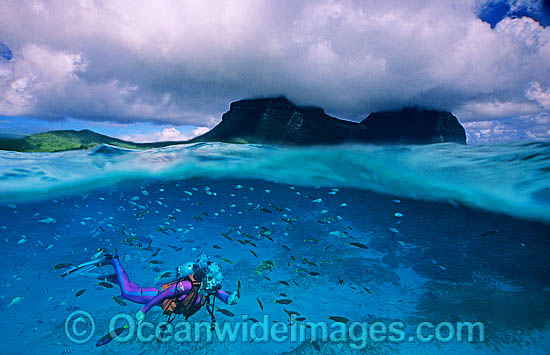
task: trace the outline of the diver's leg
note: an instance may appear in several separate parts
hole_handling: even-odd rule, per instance
[[[159,291],[155,288],[151,287],[147,287],[143,288],[137,284],[129,280],[128,276],[122,267],[117,254],[112,258],[111,263],[114,268],[121,291],[122,297],[134,302],[142,304],[146,304],[153,298],[158,295]]]

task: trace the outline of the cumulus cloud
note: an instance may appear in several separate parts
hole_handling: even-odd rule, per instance
[[[184,141],[188,140],[205,133],[210,130],[206,127],[198,127],[194,129],[188,133],[183,133],[174,127],[168,127],[160,131],[148,134],[124,135],[117,137],[121,139],[138,143],[158,142],[165,141]]]
[[[6,1],[0,3],[0,37],[13,51],[13,59],[0,63],[0,115],[29,115],[52,119],[67,117],[122,122],[154,121],[160,124],[213,126],[233,100],[249,97],[285,95],[298,104],[321,105],[332,115],[359,120],[372,111],[418,105],[457,112],[461,121],[475,121],[518,115],[534,117],[544,109],[549,86],[550,29],[527,17],[503,19],[493,28],[476,16],[479,0],[331,1],[187,1],[87,1]]]
[[[546,110],[550,110],[550,89],[544,90],[541,85],[538,81],[532,83],[530,87],[526,92],[526,97],[531,100],[535,101],[539,106]],[[550,58],[549,60],[549,66],[550,64]]]
[[[511,118],[499,120],[487,121],[479,121],[465,122],[464,124],[466,131],[468,144],[477,144],[502,143],[520,140],[529,141],[550,141],[550,114],[547,112],[542,112],[534,116],[525,118]]]

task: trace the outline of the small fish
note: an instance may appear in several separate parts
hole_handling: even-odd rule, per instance
[[[143,249],[147,250],[151,250],[151,246],[153,241],[151,238],[146,248]]]
[[[226,316],[233,317],[234,317],[234,314],[230,311],[226,309],[218,308],[217,307],[217,311],[218,311],[224,315]]]
[[[315,350],[319,352],[321,350],[319,345],[316,341],[312,341],[311,344],[314,348]]]
[[[284,309],[284,312],[288,314],[289,317],[292,317],[292,315],[298,315],[301,313],[294,311],[290,311],[286,309]]]
[[[129,327],[128,324],[123,325],[125,326],[115,329],[108,333],[97,341],[95,345],[97,347],[99,347],[105,345],[109,343],[114,339],[122,334],[126,328],[127,329]]]
[[[258,298],[256,299],[259,305],[259,306],[261,309],[262,311],[264,309],[263,306],[262,302],[258,299],[260,298]]]
[[[272,213],[272,211],[266,208],[260,208],[259,210],[266,213]]]
[[[280,304],[287,305],[293,302],[291,301],[293,300],[287,299],[277,299],[279,300],[275,300],[274,303]]]
[[[482,236],[483,237],[484,237],[498,233],[498,231],[496,230],[491,230],[486,232],[480,235]]]
[[[317,243],[320,241],[316,239],[304,239],[304,242],[309,243]]]
[[[148,214],[151,212],[147,211],[143,211],[145,212],[140,212],[135,214],[134,217],[134,218],[138,218]]]
[[[354,246],[364,249],[368,249],[368,245],[367,247],[365,244],[358,242],[350,242],[349,244],[353,246]]]
[[[99,226],[99,228],[102,232],[106,232],[105,231],[102,227],[103,226]]]
[[[154,265],[162,264],[163,262],[159,260],[152,260],[148,262],[151,264],[156,264]]]
[[[85,291],[86,293],[86,289],[82,289],[78,291],[77,291],[75,295],[75,298],[77,298],[83,294]]]
[[[200,216],[192,216],[192,218],[199,221],[203,221],[203,218]]]
[[[281,245],[284,249],[290,252],[291,250],[289,247],[283,244],[284,245]]]
[[[97,284],[106,288],[113,288],[113,285],[110,283],[103,281],[101,282],[100,282]]]
[[[217,245],[213,245],[213,248],[216,249],[223,249],[221,247]]]
[[[173,273],[169,271],[167,272],[166,272],[160,275],[158,278],[160,280],[164,278],[170,277],[172,274]]]
[[[257,259],[258,256],[255,252],[249,249],[248,249]]]
[[[21,302],[24,298],[24,296],[18,296],[14,298],[10,301],[10,302],[7,307],[8,307],[8,308]]]
[[[349,322],[349,319],[341,316],[330,316],[327,318],[336,322],[345,323]]]
[[[318,272],[307,272],[312,276],[318,276],[321,274]]]
[[[273,261],[269,260],[264,260],[266,261],[262,261],[262,264],[264,264],[270,267],[275,267],[276,265]]]
[[[372,293],[368,288],[364,287],[362,287],[368,294],[372,294]]]
[[[221,233],[221,235],[225,238],[230,241],[234,241],[233,240],[227,233]]]
[[[122,306],[126,306],[127,305],[124,301],[117,297],[113,296],[110,297],[118,304]]]
[[[234,262],[232,260],[228,259],[221,257],[223,258],[219,258],[222,260],[230,264],[234,264]]]
[[[74,265],[70,263],[61,263],[56,265],[52,268],[55,269],[57,269],[68,268]]]
[[[262,275],[266,280],[270,281],[272,280],[268,277],[264,275]]]
[[[283,280],[282,280],[278,282],[286,286],[290,286],[289,283]]]
[[[155,257],[159,254],[159,250],[157,250],[150,256]]]
[[[338,281],[341,286],[345,285],[344,284],[344,281],[338,276],[337,277]]]
[[[47,217],[47,218],[42,219],[37,222],[48,224],[56,223],[56,220],[55,219],[51,217]]]
[[[102,249],[100,248],[92,257],[91,259],[93,260],[97,259],[104,253],[104,249]]]
[[[281,298],[282,297],[285,297],[286,299],[287,295],[288,294],[283,293],[280,293]]]
[[[317,266],[317,264],[312,261],[311,260],[304,257],[303,256],[302,260],[307,263],[314,266]]]

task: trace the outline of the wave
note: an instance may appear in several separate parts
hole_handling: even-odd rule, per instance
[[[215,178],[261,179],[284,184],[330,187],[350,187],[410,198],[447,201],[530,219],[550,222],[550,144],[535,142],[480,146],[466,146],[447,143],[422,146],[393,146],[353,145],[298,147],[213,143],[200,143],[189,145],[179,145],[142,151],[137,151],[103,146],[90,151],[73,151],[57,153],[24,153],[0,151],[0,203],[5,204],[51,197],[88,190],[129,180],[156,178],[170,179]]]

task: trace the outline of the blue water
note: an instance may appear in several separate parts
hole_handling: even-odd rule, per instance
[[[263,340],[166,342],[115,341],[96,349],[95,342],[107,333],[110,319],[121,312],[133,317],[142,306],[127,301],[123,307],[110,297],[119,295],[118,286],[104,288],[93,277],[60,278],[64,268],[54,269],[60,263],[78,264],[90,260],[99,248],[118,251],[131,280],[143,286],[160,286],[159,276],[204,252],[223,266],[223,288],[231,293],[240,279],[243,291],[238,305],[216,305],[233,313],[233,317],[217,312],[218,326],[237,324],[245,315],[261,321],[266,314],[270,327],[277,322],[288,323],[287,309],[306,319],[292,323],[323,322],[334,325],[329,316],[346,317],[348,327],[354,322],[403,322],[406,337],[401,341],[367,339],[365,350],[380,353],[544,353],[550,346],[550,265],[550,143],[524,143],[484,146],[435,145],[425,146],[381,146],[359,145],[298,148],[210,143],[142,151],[130,151],[104,145],[89,151],[54,153],[28,153],[0,152],[0,228],[3,257],[0,261],[3,273],[0,295],[0,327],[6,347],[24,353],[164,353],[176,351],[198,353],[355,353],[352,338],[312,341],[307,329],[304,342]],[[423,321],[434,323],[481,322],[485,326],[483,341],[419,341],[414,330]],[[67,317],[75,311],[86,311],[94,317],[96,328],[91,340],[81,345],[70,341],[64,328]],[[158,307],[147,314],[146,320],[156,324],[166,319]],[[208,313],[203,308],[188,321],[209,321]],[[259,269],[263,261],[273,261],[274,267]],[[289,305],[273,303],[281,298],[293,300]]]

